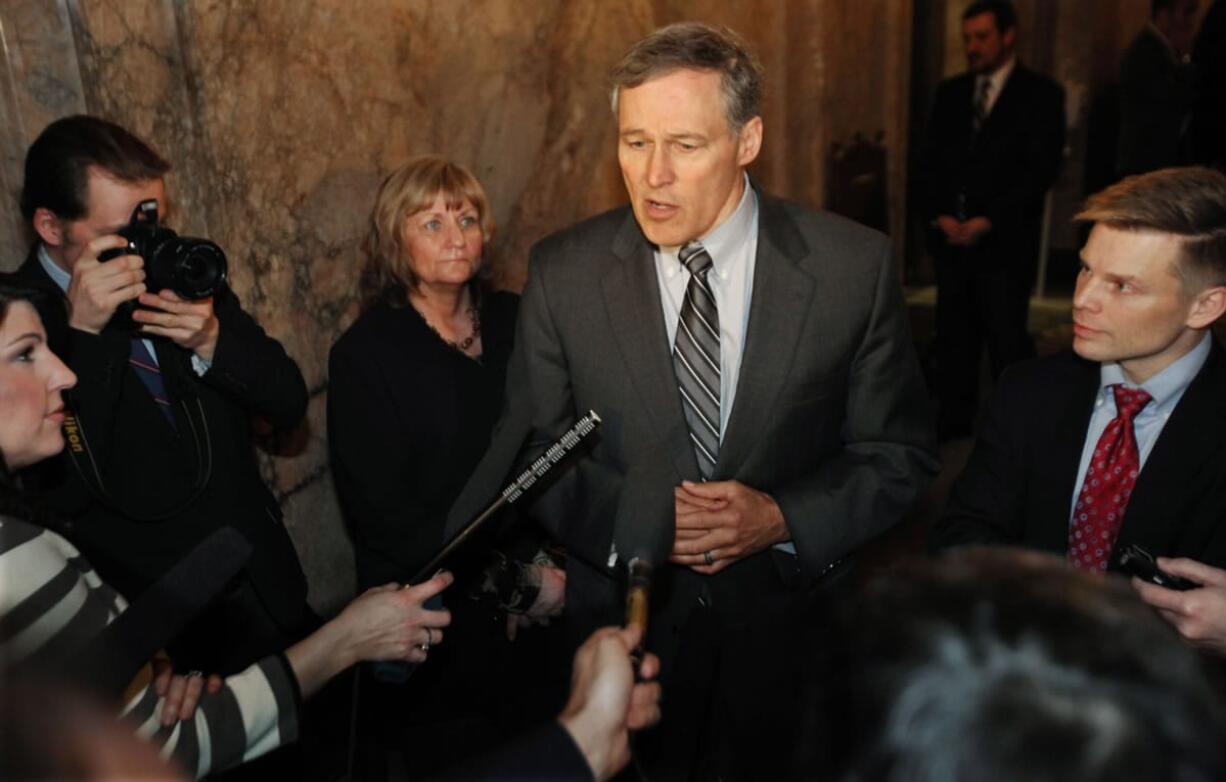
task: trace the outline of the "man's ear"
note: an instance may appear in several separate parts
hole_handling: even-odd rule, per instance
[[[1192,304],[1187,322],[1188,326],[1195,329],[1201,329],[1209,327],[1226,313],[1226,285],[1207,288],[1196,296]]]
[[[763,124],[760,116],[754,116],[743,125],[737,136],[737,165],[743,168],[747,166],[757,158],[761,148],[763,133]]]
[[[33,229],[44,244],[58,248],[67,241],[65,223],[52,211],[44,207],[38,207],[35,212],[32,221]]]
[[[1016,42],[1017,31],[1017,27],[1013,26],[1004,31],[1002,35],[1002,44],[1005,49],[1011,51],[1013,50]]]

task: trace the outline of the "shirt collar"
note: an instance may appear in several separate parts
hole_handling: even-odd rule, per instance
[[[721,223],[699,239],[711,258],[716,271],[721,271],[739,256],[735,250],[751,236],[757,223],[758,211],[758,199],[747,173],[743,173],[743,181],[744,187],[741,199],[733,213]],[[660,246],[658,254],[670,272],[672,267],[681,265],[678,259],[679,246]]]
[[[998,96],[1002,90],[1005,83],[1016,66],[1016,55],[1010,57],[1007,61],[990,74],[980,76],[979,79],[987,78],[991,84],[990,96],[993,99]]]
[[[1189,352],[1143,383],[1138,386],[1129,382],[1119,364],[1114,362],[1102,365],[1100,372],[1100,394],[1105,394],[1109,386],[1119,384],[1140,388],[1149,393],[1153,401],[1145,410],[1159,412],[1168,412],[1166,408],[1176,402],[1207,361],[1210,352],[1212,336],[1206,332],[1199,343]]]
[[[62,291],[66,292],[71,280],[70,273],[62,269],[50,256],[46,249],[46,246],[40,242],[37,249],[37,256],[40,263],[44,270],[52,280]]]

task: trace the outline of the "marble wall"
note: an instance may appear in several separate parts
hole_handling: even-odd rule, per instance
[[[387,170],[413,155],[440,151],[470,166],[487,187],[499,227],[493,249],[504,287],[522,286],[527,247],[548,232],[623,201],[605,80],[608,69],[628,44],[662,23],[694,18],[732,26],[756,48],[767,70],[766,145],[754,173],[769,189],[817,206],[825,200],[825,157],[832,143],[883,131],[889,151],[892,223],[902,226],[912,8],[909,0],[480,0],[466,3],[395,0],[6,0],[0,6],[0,187],[0,266],[17,265],[29,243],[15,204],[25,147],[50,119],[82,111],[114,119],[147,139],[175,165],[168,180],[177,228],[219,240],[231,258],[233,285],[247,307],[300,363],[312,391],[308,427],[264,460],[267,479],[276,487],[312,584],[312,602],[323,611],[334,609],[353,590],[352,557],[329,480],[323,422],[328,347],[355,315],[359,241],[375,188]]]

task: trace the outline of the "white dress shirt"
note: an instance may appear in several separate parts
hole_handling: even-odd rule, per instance
[[[990,74],[976,76],[975,93],[977,95],[981,82],[986,79],[990,82],[987,96],[985,116],[990,114],[1016,64],[1016,57],[1010,57],[1010,59]]]

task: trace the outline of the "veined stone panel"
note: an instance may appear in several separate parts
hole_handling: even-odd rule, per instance
[[[170,0],[70,0],[69,5],[87,112],[116,121],[151,143],[173,167],[168,184],[167,221],[179,231],[193,235],[210,234],[209,210],[216,201],[207,151],[201,148],[196,112],[191,92],[192,75],[185,67],[175,3]]]
[[[48,122],[60,116],[82,111],[85,105],[81,79],[67,6],[64,0],[5,0],[0,6],[0,106],[0,239],[4,249],[0,256],[0,269],[12,270],[21,263],[28,248],[28,235],[17,205],[22,181],[22,169],[26,148]]]

